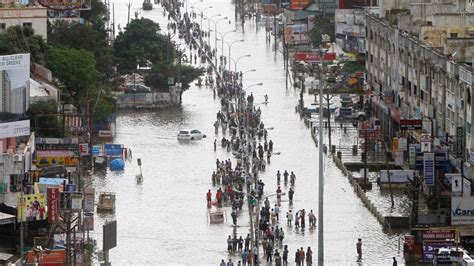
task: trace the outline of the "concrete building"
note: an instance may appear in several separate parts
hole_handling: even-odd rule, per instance
[[[47,40],[47,8],[43,7],[39,4],[33,5],[23,5],[16,1],[0,0],[1,7],[0,8],[0,32],[6,31],[9,27],[17,25],[25,26],[29,26],[33,28],[36,34],[42,36],[44,40]]]
[[[382,128],[393,128],[403,118],[411,118],[422,119],[427,122],[424,131],[432,135],[433,139],[444,140],[448,139],[448,146],[455,142],[456,128],[463,127],[466,133],[464,157],[472,153],[471,126],[473,122],[472,107],[471,64],[474,40],[470,33],[472,24],[472,16],[466,7],[466,0],[458,1],[439,1],[427,4],[421,10],[419,4],[413,4],[402,1],[391,1],[382,6],[384,1],[380,1],[380,17],[368,14],[366,18],[366,58],[367,80],[373,91],[374,99],[389,119],[382,120]],[[390,137],[399,135],[401,132],[386,130],[385,134]],[[464,173],[471,177],[470,171],[471,165],[467,162]],[[420,134],[413,134],[416,139],[421,138]],[[398,2],[401,6],[393,7],[394,2]],[[460,79],[460,71],[464,79]],[[410,16],[413,9],[414,16]]]

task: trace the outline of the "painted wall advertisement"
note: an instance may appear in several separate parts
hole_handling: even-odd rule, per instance
[[[43,192],[39,194],[34,194],[24,195],[23,197],[19,196],[18,198],[17,219],[19,221],[33,221],[42,220],[46,219],[47,215],[46,210],[46,196]]]
[[[424,153],[423,155],[424,167],[423,171],[424,173],[425,185],[428,186],[434,186],[434,153]]]
[[[36,157],[34,163],[36,166],[41,167],[55,165],[76,166],[78,163],[78,159],[75,155],[73,151],[67,150],[42,150],[44,151],[36,150]]]
[[[468,196],[470,197],[451,197],[451,225],[465,225],[474,224],[474,197]]]

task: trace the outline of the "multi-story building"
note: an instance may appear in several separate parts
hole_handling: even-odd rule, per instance
[[[33,28],[36,34],[41,35],[45,41],[47,38],[47,8],[43,7],[39,4],[33,5],[22,5],[19,1],[0,0],[1,7],[0,8],[0,32],[6,31],[9,27],[17,25],[25,26],[29,26]]]
[[[473,118],[471,104],[472,86],[469,78],[472,74],[471,61],[474,56],[474,35],[471,35],[474,20],[466,0],[448,1],[421,4],[408,1],[390,1],[385,7],[380,0],[380,16],[366,15],[366,57],[367,79],[373,90],[374,97],[385,114],[392,119],[381,121],[389,128],[395,128],[401,118],[413,118],[422,119],[427,122],[424,131],[439,140],[449,140],[447,144],[455,143],[456,128],[463,127],[466,133],[464,157],[471,153],[471,127]],[[399,133],[388,130],[387,134],[391,137]],[[462,82],[460,76],[461,68],[464,77]],[[392,6],[398,2],[400,6]],[[468,176],[470,171],[464,171]],[[421,138],[419,134],[414,137]]]

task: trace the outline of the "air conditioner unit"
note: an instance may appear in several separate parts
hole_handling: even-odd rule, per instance
[[[23,160],[23,155],[21,154],[17,154],[13,155],[13,161],[18,162],[22,162]]]

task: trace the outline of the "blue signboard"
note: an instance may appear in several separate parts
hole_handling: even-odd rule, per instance
[[[423,157],[424,159],[424,174],[425,182],[426,186],[434,186],[434,169],[435,171],[434,160],[435,158],[434,153],[424,153]]]
[[[122,157],[122,147],[124,147],[120,144],[104,144],[105,155],[111,157]]]
[[[454,246],[454,244],[450,241],[439,241],[433,242],[429,241],[424,241],[423,244],[423,261],[426,262],[433,262],[433,258],[439,248],[449,248]]]
[[[93,146],[91,150],[91,154],[94,156],[99,156],[100,152],[100,147],[98,146]]]

